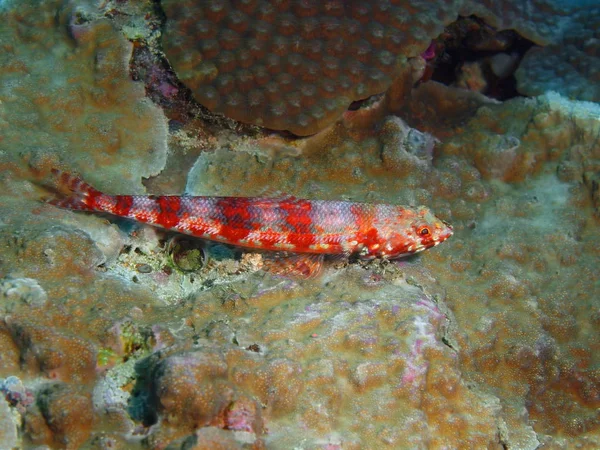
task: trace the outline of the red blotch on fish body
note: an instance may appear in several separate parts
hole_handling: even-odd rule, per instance
[[[352,205],[350,208],[358,233],[362,234],[366,234],[369,230],[373,228],[373,217],[365,212],[362,205]]]
[[[312,208],[310,204],[306,205],[302,205],[301,207],[283,208],[287,213],[286,222],[290,225],[292,233],[303,234],[310,234],[313,223],[313,219],[310,213]]]
[[[240,241],[244,239],[248,236],[250,232],[247,228],[239,226],[223,226],[220,231],[219,234],[225,242],[236,244]]]
[[[286,242],[294,246],[292,250],[302,252],[307,252],[311,251],[311,246],[317,244],[317,238],[314,234],[306,233],[289,233],[286,237]]]
[[[131,208],[133,204],[133,197],[126,195],[115,196],[116,201],[113,208],[112,213],[121,216],[126,216],[130,214]]]
[[[189,220],[184,229],[179,230],[193,236],[199,236],[208,235],[212,239],[216,239],[219,233],[211,232],[211,227],[199,218],[193,220]]]
[[[259,239],[262,244],[262,248],[269,249],[277,249],[277,244],[280,244],[282,241],[281,235],[273,231],[268,231],[264,233],[261,233],[261,237]]]
[[[382,240],[376,228],[370,228],[367,232],[362,234],[357,240],[360,244],[369,249],[376,247],[382,244]]]
[[[251,228],[251,222],[252,216],[248,207],[248,202],[241,198],[222,198],[216,204],[216,208],[220,211],[226,222],[225,224],[232,228],[238,228],[240,227]]]
[[[158,224],[166,228],[172,228],[179,223],[180,220],[179,213],[181,205],[181,198],[176,196],[161,196],[156,199],[159,207],[159,213],[157,217],[157,224]]]

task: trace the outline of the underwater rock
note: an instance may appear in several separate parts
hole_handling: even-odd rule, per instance
[[[383,147],[382,152],[382,156],[384,164],[392,167],[400,173],[407,175],[416,171],[427,172],[430,170],[433,157],[433,151],[437,141],[435,137],[428,133],[424,133],[410,127],[398,117],[388,117],[382,122],[380,131]]]
[[[479,2],[467,0],[442,2],[372,2],[367,5],[360,2],[338,2],[326,7],[311,3],[293,1],[275,6],[268,2],[228,3],[212,1],[202,3],[166,1],[161,4],[166,16],[163,44],[166,55],[181,81],[193,92],[195,98],[212,112],[220,113],[239,121],[277,130],[288,130],[299,136],[314,134],[334,122],[351,103],[383,92],[393,84],[400,85],[398,77],[414,84],[411,58],[416,60],[458,15],[465,16],[476,15],[498,30],[514,30],[522,36],[540,45],[555,44],[577,26],[577,20],[572,17],[577,8],[550,0],[525,5],[518,1],[503,2],[501,6],[491,1]],[[476,91],[482,91],[484,78],[479,64],[469,62],[464,68],[463,84]]]
[[[541,95],[549,91],[554,91],[572,99],[586,101],[596,102],[600,101],[600,45],[600,36],[589,41],[589,50],[584,50],[579,46],[572,45],[552,46],[542,48],[536,47],[530,49],[521,62],[515,75],[518,83],[517,87],[520,93],[531,96]]]

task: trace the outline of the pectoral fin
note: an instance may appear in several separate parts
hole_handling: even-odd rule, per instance
[[[271,255],[264,258],[264,262],[263,269],[272,274],[295,278],[308,279],[315,278],[320,272],[323,265],[324,256],[317,254],[287,254],[282,252]]]

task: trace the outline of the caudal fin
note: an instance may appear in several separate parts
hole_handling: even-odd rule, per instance
[[[53,168],[51,171],[54,178],[57,192],[57,196],[48,200],[47,203],[62,208],[74,210],[87,210],[89,211],[97,209],[93,206],[95,199],[104,194],[85,182],[80,178],[74,175]]]

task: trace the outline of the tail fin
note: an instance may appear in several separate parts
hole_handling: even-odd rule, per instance
[[[96,209],[93,205],[95,204],[95,199],[103,194],[92,186],[86,183],[80,178],[74,175],[53,168],[51,171],[55,180],[56,189],[59,196],[51,199],[46,202],[61,208],[75,210],[85,210],[92,211]]]

